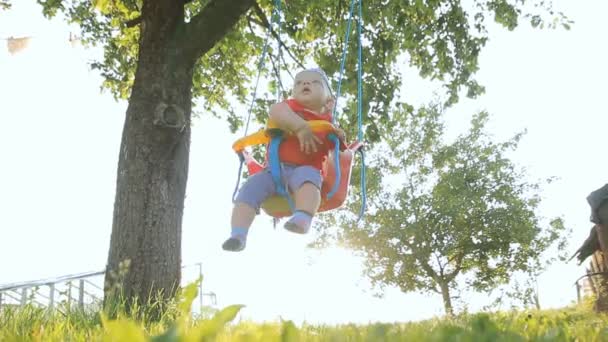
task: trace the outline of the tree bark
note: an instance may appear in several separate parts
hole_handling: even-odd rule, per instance
[[[438,282],[440,287],[444,305],[444,308],[447,316],[452,317],[454,314],[451,299],[450,293],[449,286],[447,282]]]
[[[106,275],[105,299],[114,302],[119,293],[129,300],[128,307],[135,299],[140,306],[150,302],[163,302],[174,294],[180,281],[181,259],[181,226],[188,171],[190,136],[191,92],[193,63],[184,63],[181,49],[176,44],[178,34],[183,24],[183,6],[177,1],[146,1],[142,9],[142,22],[137,69],[124,124],[117,171],[117,186],[114,207],[114,215]],[[128,263],[128,268],[120,267],[124,263]]]

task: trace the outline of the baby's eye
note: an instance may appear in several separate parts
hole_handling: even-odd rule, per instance
[[[312,83],[318,84],[322,83],[318,80],[313,80]]]

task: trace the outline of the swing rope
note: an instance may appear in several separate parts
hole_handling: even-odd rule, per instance
[[[363,63],[362,54],[362,20],[363,22],[362,3],[363,0],[359,0],[359,15],[357,28],[358,38],[358,71],[357,75],[358,81],[358,90],[357,94],[358,100],[357,112],[358,120],[358,142],[363,142],[363,129],[362,125],[363,117],[362,101],[363,97],[362,84]],[[357,222],[360,221],[364,215],[367,202],[366,185],[366,177],[365,154],[362,146],[358,151],[361,158],[361,178],[360,182],[361,188],[361,206]]]
[[[357,30],[358,50],[357,91],[357,109],[358,129],[357,142],[363,142],[363,127],[362,122],[363,118],[362,101],[363,96],[362,87],[362,67],[363,63],[362,54],[362,23],[363,19],[362,6],[362,0],[358,0],[358,7]],[[332,123],[335,124],[337,117],[336,113],[341,92],[341,85],[345,69],[345,63],[348,50],[348,46],[351,29],[351,25],[354,15],[354,10],[355,0],[351,0],[350,10],[341,62],[335,102],[332,114]],[[357,221],[359,221],[363,218],[367,201],[366,186],[365,157],[363,148],[362,147],[357,151],[361,157],[361,197],[362,203]],[[340,173],[340,165],[338,160],[335,165],[337,175]],[[333,195],[337,189],[337,183],[327,196]],[[336,144],[336,156],[340,152]]]
[[[347,22],[347,27],[345,35],[345,40],[341,59],[339,76],[336,94],[336,99],[332,113],[332,124],[336,124],[336,113],[339,99],[341,95],[341,85],[345,68],[345,63],[347,54],[352,22],[354,14],[354,8],[355,0],[351,0],[349,14],[349,18]],[[340,153],[339,140],[335,134],[331,134],[329,138],[334,144],[334,164],[336,179],[332,188],[329,192],[327,196],[328,199],[334,196],[340,185],[341,167],[339,157]]]
[[[345,40],[343,49],[339,75],[337,88],[336,95],[336,99],[333,110],[332,115],[332,123],[335,124],[336,120],[336,111],[338,106],[338,102],[341,95],[341,85],[345,68],[345,63],[348,50],[348,45],[350,36],[351,26],[352,21],[354,14],[354,8],[355,0],[351,0],[349,18],[347,22],[347,27],[345,36]]]
[[[269,28],[266,35],[264,44],[262,54],[258,63],[258,72],[249,108],[245,127],[243,137],[247,136],[251,119],[252,111],[257,95],[258,86],[265,63],[265,59],[268,49],[270,43],[271,29]],[[277,24],[280,31],[280,20],[281,0],[275,0],[270,26]],[[239,153],[239,158],[240,162],[238,170],[237,180],[235,186],[232,196],[233,203],[237,194],[242,174],[243,165],[245,161],[243,153]]]

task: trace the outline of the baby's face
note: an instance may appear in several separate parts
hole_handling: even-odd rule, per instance
[[[320,110],[327,102],[330,95],[322,76],[318,73],[313,71],[304,71],[297,74],[294,81],[293,96],[299,103],[314,110]]]

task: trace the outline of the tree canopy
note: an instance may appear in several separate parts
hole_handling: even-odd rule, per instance
[[[488,39],[486,27],[490,19],[510,30],[514,29],[523,18],[536,26],[548,23],[569,23],[561,13],[553,13],[550,2],[538,1],[477,0],[469,4],[458,1],[437,0],[395,1],[370,0],[363,2],[364,77],[364,113],[366,113],[367,140],[378,141],[378,126],[389,121],[390,105],[395,93],[402,83],[396,64],[403,55],[408,64],[418,69],[421,76],[441,81],[448,94],[448,104],[457,101],[461,90],[473,98],[483,92],[483,87],[476,82],[474,75],[478,68],[479,53]],[[200,111],[226,116],[234,130],[240,125],[243,114],[235,112],[235,103],[244,103],[249,93],[247,87],[256,71],[255,58],[261,55],[265,30],[271,29],[269,17],[273,6],[272,0],[251,1],[251,8],[230,31],[197,60],[193,76],[193,97],[202,99]],[[101,45],[105,51],[103,59],[92,64],[105,78],[104,86],[118,98],[128,98],[134,78],[138,55],[142,0],[37,0],[43,7],[44,14],[51,17],[62,11],[69,21],[81,25],[83,42],[90,45]],[[281,61],[276,60],[276,51],[270,51],[275,56],[272,63],[267,63],[266,72],[270,75],[280,62],[289,70],[295,70],[298,64],[312,59],[335,80],[337,75],[349,8],[349,1],[304,1],[290,0],[283,4],[280,37],[285,52]],[[175,38],[183,40],[186,45],[196,45],[207,32],[196,31],[194,24],[216,5],[218,1],[202,1],[182,0],[185,28],[175,34]],[[356,94],[354,71],[356,64],[355,44],[351,44],[347,66],[348,72],[343,88],[346,94]],[[354,113],[354,104],[344,111]],[[275,26],[272,34],[279,35]]]

